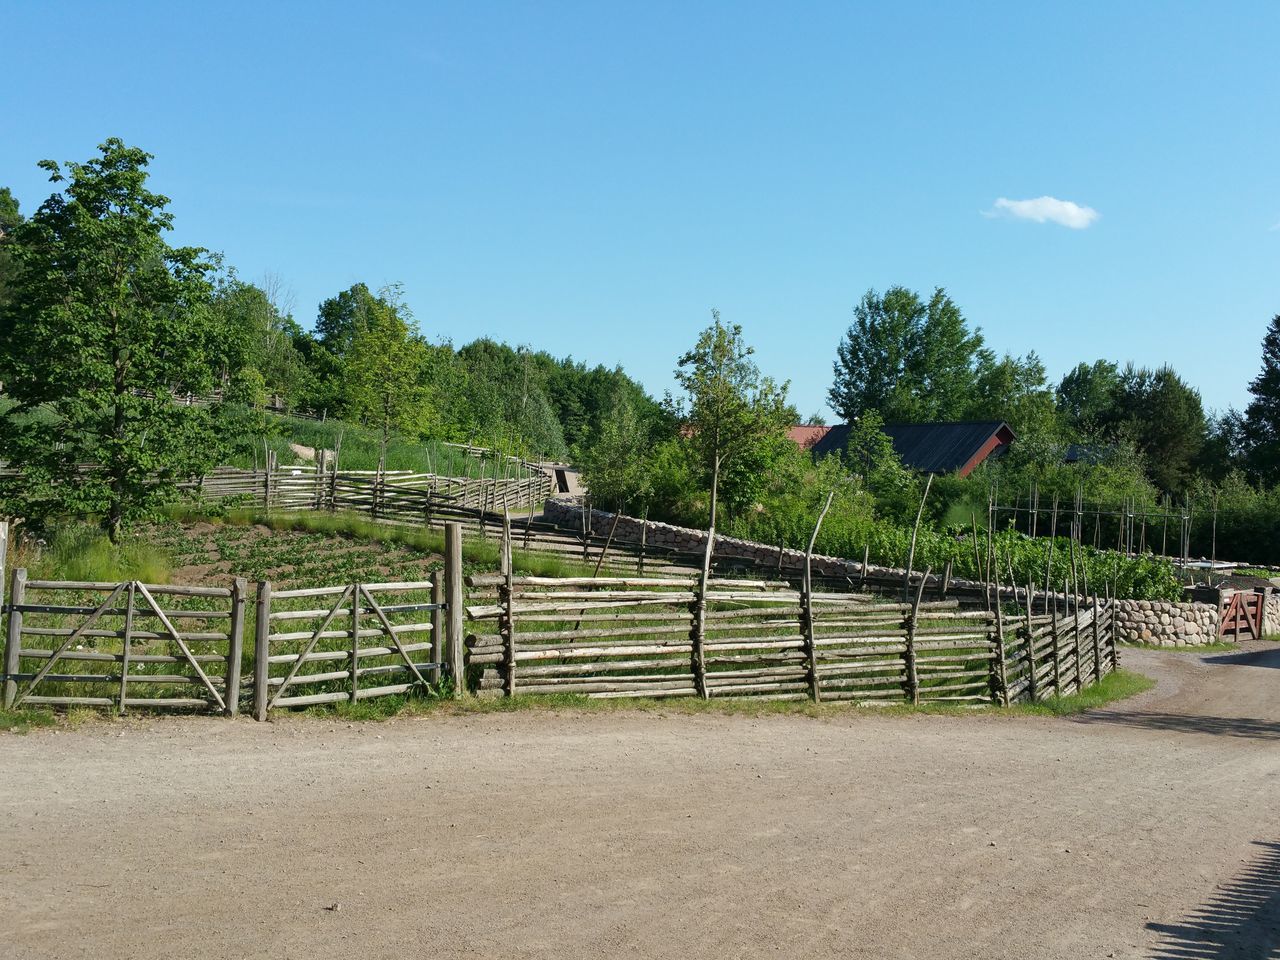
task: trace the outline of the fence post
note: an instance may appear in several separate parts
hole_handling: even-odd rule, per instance
[[[515,696],[516,680],[516,649],[512,573],[512,548],[510,519],[509,514],[504,506],[501,550],[500,557],[500,571],[505,579],[499,590],[503,611],[499,627],[502,635],[504,647],[504,694],[508,697]]]
[[[444,612],[442,608],[444,596],[443,571],[439,571],[433,576],[431,600],[433,607],[431,618],[432,627],[431,634],[431,662],[436,665],[429,669],[429,681],[438,694],[442,670],[440,666],[443,662],[444,646]]]
[[[1010,705],[1007,674],[1006,654],[1004,638],[1000,584],[997,577],[995,596],[995,636],[997,657],[992,660],[990,683],[992,690],[993,701],[1006,707]]]
[[[463,627],[462,552],[462,530],[460,522],[453,521],[446,523],[445,549],[446,633],[448,660],[454,685],[453,696],[457,698],[467,695]]]
[[[919,681],[915,645],[915,632],[919,608],[927,579],[931,572],[931,566],[924,573],[912,604],[904,620],[905,638],[904,664],[906,669],[906,689],[907,699],[913,704],[920,704]]]
[[[1046,591],[1046,604],[1050,606],[1051,617],[1052,661],[1054,690],[1055,696],[1062,696],[1061,679],[1061,668],[1060,641],[1058,625],[1056,591],[1050,592]]]
[[[1103,674],[1099,619],[1100,613],[1100,606],[1096,594],[1092,599],[1092,610],[1093,614],[1092,623],[1092,641],[1094,660],[1094,672],[1095,682],[1101,681]]]
[[[137,585],[137,581],[131,581],[128,586],[126,597],[126,610],[122,641],[121,672],[119,688],[118,714],[123,715],[126,711],[127,686],[129,678],[130,659],[134,619]]]
[[[271,593],[271,582],[263,581],[258,583],[256,606],[254,678],[254,718],[259,721],[266,721],[270,689],[268,680],[270,675],[269,652]]]
[[[706,675],[704,645],[706,602],[711,561],[715,538],[715,530],[712,526],[708,531],[707,538],[697,591],[693,605],[693,619],[690,636],[691,642],[691,663],[695,686],[698,694],[704,700],[709,699],[709,692],[706,682]]]
[[[349,671],[351,688],[350,693],[350,703],[356,704],[359,682],[358,670],[359,666],[359,629],[361,614],[360,596],[361,592],[360,585],[356,584],[352,588],[350,666]]]
[[[247,581],[243,578],[235,578],[232,589],[232,599],[231,622],[229,633],[229,642],[228,663],[226,675],[226,700],[228,716],[237,716],[239,711],[240,683],[243,652],[243,636],[247,587]]]
[[[801,614],[807,665],[807,676],[810,698],[815,702],[821,702],[820,683],[818,669],[812,601],[812,580],[811,561],[813,552],[820,529],[834,497],[834,489],[829,494],[817,520],[807,548],[804,561],[801,600],[802,609]]]
[[[16,676],[19,672],[21,650],[22,612],[16,608],[24,602],[27,572],[23,567],[13,571],[9,599],[10,606],[4,656],[4,671],[5,675],[3,700],[5,709],[12,709],[17,695],[17,683]]]
[[[1038,701],[1038,667],[1035,661],[1035,648],[1033,614],[1033,582],[1028,578],[1025,613],[1026,617],[1025,633],[1026,645],[1026,654],[1028,665],[1029,696],[1032,703]]]

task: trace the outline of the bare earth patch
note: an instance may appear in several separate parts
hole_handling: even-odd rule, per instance
[[[293,718],[266,725],[208,719],[107,722],[0,739],[3,885],[0,889],[0,955],[26,958],[295,957],[905,957],[909,958],[1280,957],[1280,873],[1271,843],[1280,840],[1280,650],[1255,644],[1239,654],[1201,656],[1137,650],[1124,664],[1161,681],[1148,695],[1077,719],[979,716],[737,716],[526,712],[409,718],[379,724]]]

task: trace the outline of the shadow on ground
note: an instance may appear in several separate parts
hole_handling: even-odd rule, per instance
[[[1280,741],[1280,721],[1255,718],[1241,718],[1130,711],[1126,712],[1097,711],[1078,715],[1076,722],[1088,724],[1106,724],[1183,733],[1194,733],[1235,737],[1267,741]]]
[[[1208,656],[1203,658],[1203,663],[1218,665],[1239,665],[1280,669],[1280,644],[1274,649],[1252,650],[1228,654]]]
[[[1280,842],[1255,842],[1264,851],[1238,877],[1220,887],[1211,900],[1176,924],[1148,923],[1147,928],[1163,937],[1150,960],[1280,960]]]

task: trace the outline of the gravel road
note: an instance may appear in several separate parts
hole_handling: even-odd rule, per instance
[[[515,712],[356,724],[303,718],[273,722],[171,719],[102,723],[0,738],[0,864],[0,956],[18,958],[226,958],[611,957],[1174,958],[1280,958],[1280,646],[1256,644],[1236,655],[1129,651],[1125,665],[1158,679],[1157,689],[1118,706],[1073,719],[986,716],[758,716]]]

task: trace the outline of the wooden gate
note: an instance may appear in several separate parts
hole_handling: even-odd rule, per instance
[[[238,710],[246,581],[237,580],[233,588],[151,585],[135,581],[116,583],[30,580],[21,568],[12,577],[6,645],[4,705],[8,708],[39,704],[69,706],[109,706],[123,713],[128,707],[205,709],[233,714]]]
[[[269,582],[259,584],[255,646],[255,716],[264,721],[269,710],[403,694],[415,689],[427,691],[439,684],[442,662],[443,596],[438,582],[351,584],[343,586],[273,591]]]
[[[1222,605],[1219,624],[1219,637],[1236,641],[1261,639],[1263,632],[1263,623],[1266,596],[1264,592],[1254,591],[1239,591],[1229,595]]]

